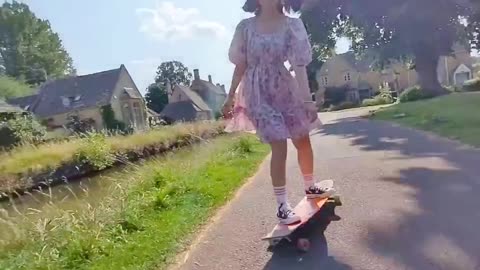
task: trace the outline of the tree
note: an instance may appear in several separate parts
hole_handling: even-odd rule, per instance
[[[413,59],[415,63],[415,68],[419,76],[419,82],[426,95],[434,97],[448,92],[438,83],[437,70],[439,56],[450,54],[453,44],[458,41],[467,43],[475,41],[472,37],[478,36],[478,9],[473,9],[473,0],[403,0],[389,1],[367,0],[358,1],[354,0],[311,0],[305,7],[302,18],[310,31],[313,43],[326,50],[333,48],[332,40],[341,35],[349,37],[352,41],[352,48],[359,56],[367,51],[376,53],[379,65],[387,64],[390,59],[398,59],[402,60]]]
[[[153,83],[147,88],[147,92],[145,96],[148,108],[149,108],[156,112],[160,113],[168,103],[168,94],[166,90],[166,87],[158,83]]]
[[[157,69],[157,74],[155,80],[156,83],[165,86],[169,82],[171,83],[172,87],[176,85],[190,85],[192,77],[192,75],[189,71],[188,68],[178,61],[169,61],[167,62],[163,62]]]
[[[0,63],[4,68],[5,74],[12,77],[24,79],[30,83],[35,84],[41,83],[44,79],[44,73],[49,77],[61,77],[75,73],[72,59],[66,51],[58,34],[53,31],[48,20],[43,20],[36,17],[26,4],[13,1],[12,3],[6,2],[0,6]]]
[[[178,61],[170,61],[161,63],[157,70],[157,74],[155,78],[155,82],[148,87],[146,95],[147,106],[151,109],[157,112],[161,112],[168,103],[167,83],[170,83],[170,87],[175,87],[175,85],[190,85],[192,77],[192,75],[184,64]]]
[[[30,95],[34,93],[34,90],[28,85],[12,78],[11,78],[4,76],[0,76],[0,99],[6,99],[25,96]]]

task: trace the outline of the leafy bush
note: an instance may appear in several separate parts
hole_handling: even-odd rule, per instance
[[[117,131],[129,133],[126,126],[124,122],[118,121],[115,117],[115,115],[111,105],[106,105],[102,107],[102,117],[105,124],[106,129],[109,131]]]
[[[347,101],[340,103],[341,104],[334,106],[336,105],[331,105],[329,109],[329,111],[335,111],[344,110],[346,109],[355,108],[359,106],[355,103],[348,101]]]
[[[475,78],[464,82],[462,89],[467,92],[480,91],[480,78]]]
[[[400,102],[404,103],[405,102],[410,102],[425,99],[430,98],[430,96],[423,91],[422,90],[419,86],[415,86],[405,90],[405,91],[400,94]]]
[[[70,116],[66,125],[66,128],[70,130],[72,132],[78,134],[83,134],[94,131],[94,120],[90,118],[88,119],[80,120],[78,116]]]
[[[30,144],[28,143],[35,144],[42,142],[45,138],[46,133],[46,129],[29,114],[19,115],[1,124],[0,129],[0,146],[7,147],[21,143]]]
[[[378,95],[371,99],[367,99],[363,100],[362,105],[363,106],[373,106],[386,104],[390,104],[394,102],[394,99],[390,90],[391,89],[387,87],[385,88],[381,88],[380,92]]]
[[[34,93],[34,91],[31,87],[26,84],[22,82],[9,77],[4,76],[0,76],[0,98],[7,98],[5,99],[12,98],[26,96],[30,95]]]
[[[328,107],[333,105],[334,106],[338,105],[341,103],[346,101],[346,94],[348,90],[348,88],[344,87],[327,87],[325,91],[324,98],[325,96],[324,105],[324,106]]]
[[[115,158],[111,151],[111,146],[107,143],[105,135],[100,133],[89,133],[83,140],[81,145],[76,155],[77,160],[80,162],[91,165],[98,170],[102,170],[113,165]]]

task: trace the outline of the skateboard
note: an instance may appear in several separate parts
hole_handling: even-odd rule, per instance
[[[262,240],[268,241],[271,249],[278,244],[284,239],[291,243],[296,243],[298,249],[307,252],[310,246],[310,241],[305,236],[305,234],[298,233],[312,220],[312,218],[318,214],[324,214],[320,216],[322,222],[327,223],[338,220],[341,218],[335,214],[335,207],[343,205],[339,196],[331,196],[333,197],[318,199],[308,199],[305,197],[300,201],[294,209],[294,212],[301,217],[301,221],[293,224],[287,225],[279,223],[274,227],[272,231],[262,238]],[[324,187],[333,188],[333,180],[326,180],[319,183]]]

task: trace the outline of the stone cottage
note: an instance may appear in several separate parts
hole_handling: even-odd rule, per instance
[[[37,95],[8,100],[8,102],[31,112],[45,123],[49,129],[59,129],[65,127],[72,117],[76,117],[80,120],[90,122],[95,130],[101,130],[105,129],[106,125],[102,111],[107,107],[111,108],[114,114],[115,119],[135,129],[140,130],[147,128],[146,113],[146,107],[145,102],[142,96],[125,66],[121,65],[119,68],[87,75],[70,77],[46,82],[38,88]]]

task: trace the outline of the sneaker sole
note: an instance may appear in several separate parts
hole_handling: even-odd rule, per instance
[[[336,192],[333,190],[329,190],[331,191],[326,191],[325,193],[321,194],[307,194],[306,197],[308,199],[324,199],[332,196],[335,195]]]

